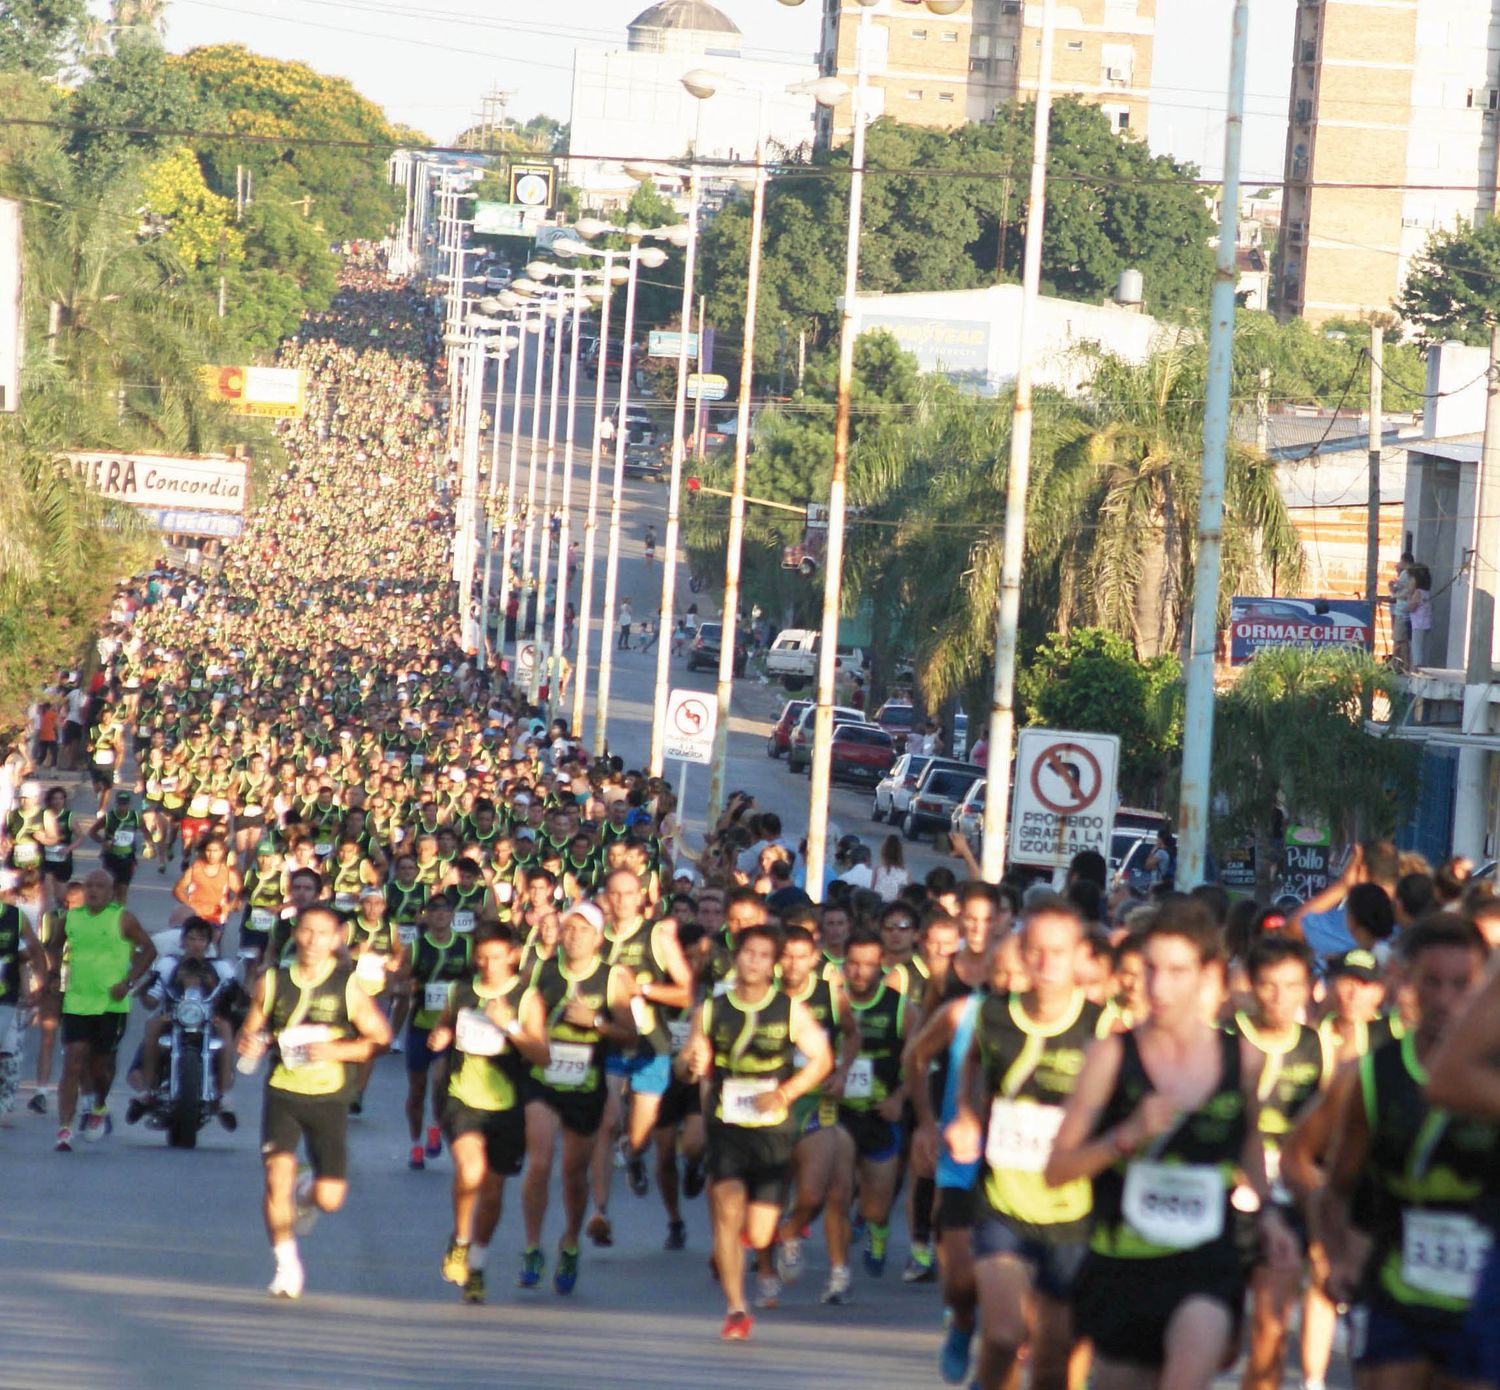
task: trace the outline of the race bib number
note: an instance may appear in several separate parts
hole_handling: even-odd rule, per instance
[[[43,852],[45,860],[52,863],[61,863],[65,861],[69,851],[66,845],[46,846]]]
[[[17,865],[22,866],[28,866],[36,863],[40,856],[38,846],[33,842],[24,842],[15,844],[14,851],[14,858]]]
[[[424,986],[424,1012],[433,1013],[440,1013],[446,1009],[449,996],[450,986],[448,982],[430,982]]]
[[[543,1080],[547,1085],[559,1088],[578,1088],[583,1086],[587,1079],[593,1052],[592,1046],[587,1044],[552,1041],[550,1045],[550,1061],[543,1074]]]
[[[469,934],[473,932],[475,925],[475,912],[467,910],[453,912],[452,922],[453,930],[460,934]]]
[[[241,815],[246,818],[256,818],[262,816],[263,808],[259,803],[247,803],[242,809]]]
[[[272,930],[276,920],[276,914],[269,908],[252,908],[250,914],[250,927],[254,930],[264,932]]]
[[[786,1112],[781,1107],[762,1112],[755,1105],[755,1098],[776,1091],[778,1083],[775,1078],[731,1078],[723,1080],[720,1101],[721,1118],[725,1123],[746,1127],[763,1127],[778,1124]]]
[[[314,1044],[331,1040],[334,1031],[326,1025],[297,1025],[283,1030],[278,1039],[278,1043],[282,1065],[289,1070],[296,1070],[312,1064],[307,1051]]]
[[[477,1009],[465,1008],[458,1011],[454,1041],[459,1051],[469,1055],[491,1057],[498,1055],[505,1050],[507,1041],[505,1032],[485,1013]]]
[[[1414,1290],[1446,1299],[1471,1301],[1491,1245],[1491,1234],[1472,1219],[1462,1214],[1409,1209],[1404,1212],[1401,1275],[1403,1282]]]
[[[508,881],[501,881],[495,885],[495,893],[500,902],[508,905],[512,900],[514,893],[514,885]]]
[[[404,945],[409,946],[416,943],[418,935],[418,927],[414,924],[403,924],[398,926],[398,939]]]
[[[133,851],[135,844],[135,833],[133,829],[117,829],[112,835],[112,843],[115,849],[126,852]]]
[[[383,984],[385,979],[387,958],[383,953],[367,952],[359,957],[356,966],[356,977],[365,983]]]
[[[422,754],[417,753],[413,753],[410,760],[411,764],[414,768],[420,769],[425,765],[426,759]]]
[[[1204,1245],[1222,1234],[1224,1223],[1224,1181],[1219,1169],[1210,1165],[1171,1165],[1139,1160],[1127,1165],[1122,1208],[1125,1219],[1148,1243],[1171,1249],[1186,1249]]]
[[[860,1056],[855,1058],[848,1071],[843,1091],[844,1098],[848,1100],[863,1100],[872,1098],[874,1086],[874,1071],[873,1058],[866,1056]]]
[[[333,846],[331,842],[317,842],[315,845],[315,854],[321,858],[325,858],[332,852]]]
[[[691,1035],[692,1024],[690,1019],[678,1019],[668,1022],[668,1029],[671,1041],[671,1050],[674,1055],[681,1051]]]
[[[333,900],[333,904],[336,911],[348,913],[354,911],[356,904],[356,900],[352,894],[336,894]]]
[[[102,749],[95,752],[94,759],[97,766],[112,766],[115,761],[115,752],[111,749]]]
[[[991,1109],[985,1153],[986,1161],[993,1170],[1040,1173],[1044,1170],[1063,1116],[1063,1107],[1002,1098],[995,1099]]]
[[[204,683],[201,677],[191,677],[189,683],[192,690],[197,691],[202,690]]]

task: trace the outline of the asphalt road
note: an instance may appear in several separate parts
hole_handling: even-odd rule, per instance
[[[19,1110],[0,1129],[0,1163],[8,1198],[0,1228],[0,1261],[13,1272],[0,1309],[0,1386],[8,1390],[141,1390],[213,1384],[219,1390],[323,1390],[452,1386],[597,1387],[854,1387],[889,1390],[940,1384],[935,1369],[941,1311],[934,1288],[903,1285],[898,1274],[908,1246],[898,1213],[886,1277],[871,1281],[855,1263],[855,1301],[835,1310],[816,1302],[827,1269],[817,1236],[808,1244],[808,1272],[776,1311],[758,1315],[751,1342],[725,1345],[717,1338],[723,1305],[708,1273],[705,1201],[687,1202],[688,1250],[664,1252],[665,1219],[655,1194],[635,1199],[617,1174],[613,1249],[584,1248],[581,1279],[571,1298],[512,1287],[521,1244],[517,1190],[513,1183],[489,1262],[490,1303],[465,1307],[437,1273],[451,1225],[447,1155],[417,1174],[406,1169],[403,1059],[387,1055],[378,1064],[362,1117],[351,1126],[351,1191],[345,1211],[323,1219],[302,1244],[308,1291],[296,1305],[267,1298],[271,1264],[260,1221],[259,1078],[245,1079],[236,1091],[240,1130],[206,1129],[195,1152],[171,1151],[159,1133],[124,1126],[125,1080],[116,1083],[114,1135],[61,1156],[51,1152],[56,1120]],[[737,682],[730,736],[730,782],[781,813],[793,835],[805,828],[807,783],[764,755],[764,734],[781,701],[776,688]],[[655,668],[654,653],[616,656],[612,742],[633,764],[645,760]],[[664,532],[664,488],[629,482],[620,587],[641,614],[659,596],[660,568],[647,572],[640,541],[649,522]],[[151,931],[166,928],[171,878],[144,864],[129,904]],[[868,823],[868,793],[839,789],[832,810],[839,829],[876,836],[885,830]],[[693,768],[688,784],[689,819],[701,829],[707,770]],[[673,682],[711,690],[710,673],[688,674],[678,660]],[[561,1215],[554,1205],[546,1230],[550,1266]],[[122,1070],[141,1033],[137,1010],[122,1055]],[[939,860],[921,850],[909,859],[916,874]],[[35,1067],[28,1045],[21,1075],[29,1083]]]

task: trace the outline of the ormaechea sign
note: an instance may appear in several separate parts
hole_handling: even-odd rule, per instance
[[[233,459],[76,451],[62,455],[81,479],[106,498],[132,506],[153,509],[171,508],[239,514],[245,510],[247,463]]]

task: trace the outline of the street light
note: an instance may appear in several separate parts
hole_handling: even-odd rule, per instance
[[[621,361],[621,384],[617,410],[614,469],[611,494],[610,522],[602,618],[601,650],[596,693],[596,740],[601,749],[607,749],[608,720],[612,674],[612,637],[615,623],[624,467],[628,433],[627,423],[636,292],[639,267],[660,268],[667,256],[659,247],[641,247],[640,242],[646,235],[655,235],[659,229],[645,229],[632,223],[624,232],[630,243],[628,254],[625,315],[622,334]],[[607,362],[607,349],[601,344],[600,372],[604,372]]]

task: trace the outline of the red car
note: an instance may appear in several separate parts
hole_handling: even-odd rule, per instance
[[[804,699],[794,699],[785,703],[777,721],[767,738],[766,750],[769,757],[777,760],[788,752],[792,732],[803,712],[811,706],[812,702]]]
[[[905,751],[907,739],[912,731],[914,714],[914,708],[908,701],[888,700],[878,710],[871,721],[892,736],[899,751]]]
[[[830,781],[842,778],[877,783],[889,771],[897,756],[894,741],[890,734],[873,725],[845,723],[835,726],[830,748]]]

